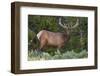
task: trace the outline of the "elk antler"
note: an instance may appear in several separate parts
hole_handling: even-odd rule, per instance
[[[79,19],[77,19],[76,24],[70,28],[76,28],[79,24]]]
[[[61,18],[59,18],[59,25],[64,28],[67,29],[68,27],[67,26],[62,24],[61,22]]]
[[[76,22],[74,26],[72,22],[69,24],[62,24],[61,22],[61,18],[59,18],[59,25],[64,28],[66,29],[71,28],[76,28],[79,24],[79,20],[78,18]]]

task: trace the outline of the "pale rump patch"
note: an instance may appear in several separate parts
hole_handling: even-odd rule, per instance
[[[43,31],[41,31],[37,34],[37,38],[40,39],[40,37]]]

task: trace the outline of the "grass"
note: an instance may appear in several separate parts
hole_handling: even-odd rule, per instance
[[[55,55],[52,56],[52,55],[47,52],[43,52],[33,51],[28,51],[28,61],[42,60],[49,60],[62,59],[74,59],[87,58],[88,56],[88,54],[86,50],[82,50],[81,52],[76,52],[73,50],[69,51],[67,51],[63,53],[59,52],[61,51],[57,51],[56,50]]]

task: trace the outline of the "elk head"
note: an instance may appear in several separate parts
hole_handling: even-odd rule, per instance
[[[65,33],[65,34],[70,35],[70,32],[79,25],[79,20],[78,17],[75,24],[71,23],[73,22],[65,24],[64,22],[63,25],[60,17],[59,20],[59,24],[63,29],[64,27]]]

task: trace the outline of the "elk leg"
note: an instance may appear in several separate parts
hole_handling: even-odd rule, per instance
[[[57,52],[61,51],[59,50],[61,49],[57,48]]]
[[[42,40],[40,43],[40,51],[43,50],[43,49],[45,46],[47,42],[46,40]]]
[[[60,49],[61,48],[62,48],[61,44],[59,47],[58,45],[57,52],[61,52]]]

